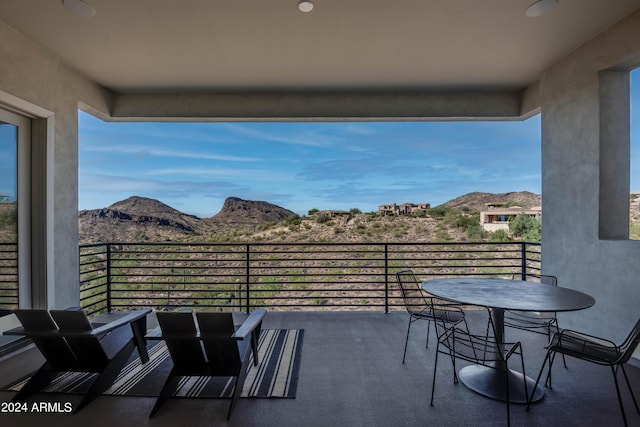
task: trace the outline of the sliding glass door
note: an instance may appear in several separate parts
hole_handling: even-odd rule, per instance
[[[30,267],[29,252],[29,204],[30,120],[25,117],[0,109],[0,310],[12,310],[30,300],[30,291],[28,281]]]

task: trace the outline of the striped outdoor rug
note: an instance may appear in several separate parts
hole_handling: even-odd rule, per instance
[[[258,349],[260,363],[256,366],[250,361],[251,367],[248,373],[241,396],[261,398],[294,398],[296,392],[304,330],[264,329],[261,333]],[[157,396],[172,366],[171,358],[164,341],[152,341],[149,350],[150,361],[142,364],[135,350],[130,361],[123,369],[110,389],[106,390],[104,395],[137,396]],[[234,379],[215,377],[183,377],[175,396],[182,397],[230,397],[233,390]],[[95,374],[77,373],[62,373],[42,392],[73,393],[83,394],[88,388]],[[18,392],[26,382],[28,377],[3,389]]]

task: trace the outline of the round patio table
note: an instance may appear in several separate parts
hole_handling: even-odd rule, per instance
[[[488,307],[491,311],[495,327],[496,342],[500,344],[504,343],[504,310],[547,312],[561,312],[582,310],[595,304],[594,298],[584,293],[572,289],[546,285],[534,282],[492,278],[460,277],[458,278],[434,279],[422,283],[422,288],[431,295],[458,303]],[[459,378],[467,387],[483,395],[499,400],[506,401],[506,389],[504,375],[505,366],[490,367],[479,365],[471,365],[460,369]],[[522,374],[509,369],[509,400],[514,403],[527,403],[527,398],[523,385]],[[540,400],[544,394],[542,387],[537,386],[531,401]],[[535,383],[533,379],[526,377],[528,390],[532,390]]]

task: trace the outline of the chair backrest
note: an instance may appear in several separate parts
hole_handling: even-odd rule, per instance
[[[538,276],[540,283],[555,286],[557,286],[557,278],[556,276],[546,275],[540,275]]]
[[[530,276],[535,280],[530,280],[528,275],[527,280],[528,281],[537,282],[548,285],[557,286],[557,278],[556,276],[548,275],[537,275],[535,276]],[[512,274],[512,279],[515,280],[519,280],[522,278],[521,274]]]
[[[108,363],[109,359],[98,337],[89,333],[94,329],[84,311],[68,310],[51,310],[50,312],[52,317],[58,326],[60,332],[63,336],[68,333],[90,332],[82,337],[72,336],[65,336],[65,339],[72,350],[75,354],[79,364],[90,367],[94,366],[98,369]]]
[[[54,369],[61,370],[74,370],[85,369],[89,371],[98,370],[108,362],[108,358],[97,337],[90,334],[92,327],[85,313],[81,311],[51,310],[53,311],[33,309],[19,309],[14,311],[23,326],[25,336],[31,338],[34,343]],[[90,332],[83,336],[78,336],[78,332]],[[75,336],[67,336],[71,333]]]
[[[416,313],[423,312],[431,309],[431,305],[427,298],[428,296],[422,289],[412,270],[404,270],[396,273],[396,279],[401,291],[406,310],[410,313]]]
[[[640,343],[640,318],[638,320],[627,337],[623,343],[620,347],[622,354],[620,359],[620,363],[624,363],[628,362],[633,353]]]
[[[191,370],[195,372],[199,370],[207,371],[208,375],[237,375],[242,363],[237,340],[233,336],[235,330],[232,313],[197,313],[195,318],[192,312],[157,312],[157,319],[175,367],[182,369]]]

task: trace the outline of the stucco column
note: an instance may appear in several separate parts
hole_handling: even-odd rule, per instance
[[[628,69],[621,71],[616,66],[615,52],[606,49],[611,42],[615,47],[616,37],[610,37],[588,44],[545,71],[541,79],[542,143],[543,246],[542,253],[543,273],[557,276],[559,286],[572,288],[588,293],[596,299],[595,306],[578,312],[558,314],[561,327],[581,330],[621,342],[637,319],[640,290],[637,279],[640,275],[640,242],[628,240],[629,208],[629,84]],[[634,50],[640,51],[640,43]]]
[[[47,304],[49,308],[63,308],[79,305],[79,260],[77,215],[78,211],[78,111],[76,102],[69,102],[55,112],[54,136],[49,149],[49,181],[47,194],[48,198],[47,202],[49,211],[47,228],[50,241],[48,243],[49,252],[48,273],[49,283],[47,289]]]

